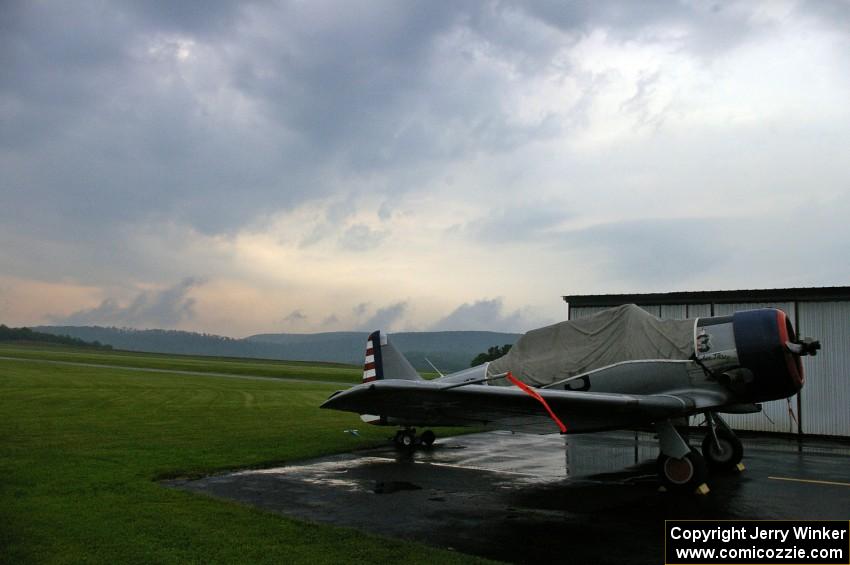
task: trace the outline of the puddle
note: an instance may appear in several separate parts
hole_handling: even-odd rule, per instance
[[[401,491],[411,491],[422,490],[422,487],[406,481],[377,481],[373,492],[376,494],[390,494]]]

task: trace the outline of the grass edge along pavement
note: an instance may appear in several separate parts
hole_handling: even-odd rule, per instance
[[[0,361],[0,539],[0,562],[19,563],[140,562],[329,562],[368,563],[403,560],[410,562],[475,562],[479,559],[414,543],[377,537],[352,529],[303,522],[233,503],[166,488],[154,481],[157,477],[208,473],[275,462],[299,460],[374,445],[387,437],[387,429],[364,427],[356,415],[319,410],[317,406],[336,387],[328,384],[241,380],[199,376],[190,378],[114,369]],[[359,438],[342,432],[351,426],[362,430]]]

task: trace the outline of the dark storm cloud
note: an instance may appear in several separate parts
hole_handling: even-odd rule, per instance
[[[341,235],[339,242],[339,246],[344,250],[357,252],[370,250],[379,246],[386,236],[385,232],[371,229],[368,225],[362,224],[354,224]]]
[[[56,5],[15,1],[4,6],[0,43],[2,122],[0,163],[4,171],[1,220],[75,241],[86,232],[104,233],[117,223],[181,222],[207,233],[230,232],[270,213],[340,190],[334,178],[375,174],[399,176],[392,190],[414,190],[444,166],[474,153],[506,151],[557,131],[560,125],[546,122],[519,125],[510,121],[503,72],[480,63],[482,58],[512,66],[518,82],[532,77],[572,36],[541,33],[546,29],[581,33],[592,25],[606,25],[628,34],[657,22],[685,19],[693,24],[707,11],[670,3],[445,3],[207,3],[139,2]]]
[[[224,0],[205,0],[201,2],[180,2],[145,0],[129,0],[118,2],[124,11],[137,16],[139,25],[144,25],[152,29],[185,32],[197,35],[210,35],[214,37],[218,34],[225,33],[239,23],[242,12],[246,6],[253,4],[261,4],[265,2],[253,2],[246,0],[235,2]]]
[[[377,309],[370,318],[358,326],[358,330],[371,331],[377,329],[384,329],[393,328],[403,317],[407,310],[408,306],[407,302],[399,302]]]
[[[580,33],[596,28],[604,29],[622,40],[652,39],[671,27],[686,35],[681,47],[699,55],[712,56],[723,52],[745,41],[755,27],[746,15],[747,9],[756,6],[715,0],[701,1],[651,0],[639,2],[564,2],[556,0],[546,0],[526,3],[523,8],[535,18],[568,33]]]
[[[187,293],[204,282],[195,278],[186,278],[177,284],[160,291],[145,291],[140,293],[127,305],[123,306],[113,299],[106,299],[99,306],[79,311],[67,316],[51,316],[54,323],[66,325],[100,325],[142,328],[172,328],[182,322],[193,318],[195,302]]]
[[[331,314],[323,319],[321,323],[321,327],[329,327],[334,326],[339,323],[339,318],[335,314]]]
[[[494,155],[509,163],[521,149],[583,127],[598,86],[597,78],[576,72],[561,54],[597,29],[622,44],[669,39],[669,47],[710,60],[771,27],[750,15],[751,3],[703,2],[551,2],[214,2],[4,3],[0,23],[0,226],[23,243],[8,248],[0,268],[21,272],[50,271],[38,276],[103,284],[104,278],[151,281],[158,266],[141,251],[127,244],[141,230],[173,225],[207,234],[230,235],[305,202],[330,196],[344,202],[361,202],[364,191],[385,203],[401,192],[417,192],[455,165]],[[577,102],[559,114],[516,120],[525,93],[534,98],[535,80],[553,70],[575,81]],[[557,211],[532,211],[470,227],[481,242],[498,239],[503,224],[533,240],[557,229],[561,216]],[[837,34],[846,34],[847,3],[801,4],[790,18],[816,17]],[[382,233],[361,224],[341,227],[351,233],[341,242],[364,250],[379,244]],[[622,112],[642,113],[656,78],[648,74]],[[571,241],[591,245],[633,235],[629,226],[598,231],[590,242],[578,234]],[[298,236],[305,247],[321,240],[337,212],[329,210],[326,224]],[[506,202],[506,187],[494,187],[494,198]],[[38,262],[28,242],[37,241]],[[637,235],[659,229],[644,225]],[[536,164],[517,162],[516,169]],[[388,207],[379,216],[390,218]]]
[[[771,230],[756,230],[752,233],[745,229],[754,222],[750,219],[744,221],[720,217],[676,219],[668,218],[635,219],[595,225],[578,229],[563,228],[562,224],[572,218],[553,205],[496,211],[461,229],[481,241],[502,245],[509,244],[530,245],[533,249],[571,250],[579,253],[586,262],[581,267],[598,273],[604,278],[622,285],[624,280],[639,287],[655,288],[683,284],[702,274],[713,273],[729,264],[736,251],[735,241],[731,241],[729,234],[746,234],[750,245],[763,241]],[[480,300],[471,305],[465,304],[433,327],[459,329],[458,322],[472,321],[479,327],[488,327],[482,321],[489,320],[516,327],[521,313],[503,314],[501,300]]]
[[[63,237],[74,240],[90,229],[101,232],[117,223],[182,222],[209,234],[231,231],[269,213],[338,190],[330,176],[398,172],[401,180],[393,185],[413,189],[440,168],[434,162],[457,160],[470,151],[509,149],[538,131],[508,125],[499,92],[503,77],[484,68],[460,77],[457,72],[476,55],[463,44],[466,40],[490,49],[492,57],[529,58],[522,45],[512,45],[503,53],[488,27],[505,15],[499,4],[361,3],[260,4],[256,5],[156,3],[56,6],[14,2],[5,16],[2,43],[2,163],[4,171],[3,221],[27,216],[32,231],[62,232]],[[445,42],[459,28],[469,36],[463,42]],[[423,165],[432,164],[434,172],[423,174]]]
[[[447,316],[434,323],[432,329],[437,331],[458,330],[456,331],[477,330],[500,331],[515,331],[524,326],[525,321],[520,311],[505,312],[501,298],[479,300],[472,303],[465,303],[459,306]]]
[[[228,95],[236,105],[239,94],[227,90],[230,71],[222,43],[230,36],[170,36],[167,29],[152,28],[150,21],[138,22],[117,3],[89,9],[86,5],[62,9],[33,2],[15,6],[9,25],[15,31],[1,38],[4,69],[1,89],[4,126],[0,138],[7,189],[3,191],[4,211],[24,212],[34,230],[61,231],[64,237],[76,238],[91,225],[107,230],[119,222],[182,221],[209,233],[235,228],[263,211],[292,204],[299,179],[297,160],[280,158],[288,145],[273,125],[243,123],[228,99],[218,105],[214,97]],[[297,147],[290,147],[294,158],[299,157]]]
[[[668,288],[694,280],[701,276],[722,271],[728,261],[735,253],[735,242],[729,240],[726,234],[739,233],[740,220],[717,218],[671,219],[658,218],[627,221],[601,225],[562,234],[558,239],[559,243],[581,251],[589,264],[585,266],[599,273],[605,278],[619,285],[626,281],[639,288]]]
[[[222,223],[215,214],[204,214],[203,208],[224,208],[218,186],[243,165],[221,169],[222,155],[215,154],[215,139],[207,141],[189,90],[179,83],[155,88],[164,66],[150,59],[139,42],[145,31],[131,26],[115,10],[117,6],[107,5],[104,14],[87,14],[84,6],[66,13],[51,6],[27,2],[31,13],[25,15],[19,34],[2,38],[2,52],[15,62],[15,73],[5,73],[2,88],[4,126],[0,141],[8,191],[3,191],[4,210],[26,217],[33,231],[60,232],[64,238],[77,239],[93,228],[102,235],[120,222],[143,222],[156,215],[168,217],[192,216],[184,211],[202,209],[195,217],[197,226],[214,226]],[[239,198],[229,204],[239,211]]]
[[[832,27],[845,30],[850,29],[850,2],[845,1],[821,2],[814,2],[801,4],[795,7],[796,14],[800,16],[806,16],[810,15],[819,19],[824,23]]]
[[[282,319],[283,322],[289,324],[296,324],[307,320],[308,316],[303,313],[301,309],[296,309],[290,313]]]
[[[565,206],[560,203],[545,202],[533,204],[529,203],[518,204],[512,207],[495,209],[482,218],[469,223],[462,230],[483,243],[502,244],[512,242],[537,241],[543,241],[553,233],[557,234],[557,228],[572,217],[571,213],[563,211]]]
[[[363,167],[374,166],[391,158],[385,145],[398,130],[398,109],[419,93],[427,73],[431,43],[457,16],[457,10],[451,6],[426,3],[401,4],[368,2],[356,4],[317,2],[306,5],[286,5],[261,15],[270,16],[282,25],[282,29],[245,38],[246,42],[234,66],[234,78],[240,89],[254,97],[268,102],[268,116],[293,128],[313,146],[336,152],[341,150],[343,159]]]

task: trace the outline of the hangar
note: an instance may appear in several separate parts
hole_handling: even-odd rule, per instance
[[[663,319],[682,319],[709,316],[725,316],[741,310],[770,307],[783,310],[790,316],[799,335],[818,338],[824,347],[817,356],[803,358],[806,380],[804,388],[792,399],[764,403],[762,413],[723,416],[733,429],[813,435],[850,437],[850,287],[833,287],[708,291],[632,294],[580,295],[562,296],[567,305],[567,319],[578,319],[592,315],[606,308],[632,303]]]

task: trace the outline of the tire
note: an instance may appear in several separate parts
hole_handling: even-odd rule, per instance
[[[722,428],[716,428],[715,431],[717,438],[717,443],[710,431],[706,435],[702,443],[702,453],[709,467],[714,470],[733,470],[742,459],[743,455],[743,446],[740,440],[733,434]]]
[[[397,448],[404,448],[405,446],[404,440],[405,430],[398,430],[393,438],[393,442]]]
[[[426,430],[421,436],[421,440],[422,444],[426,447],[432,447],[436,438],[434,432],[430,430]]]
[[[406,449],[410,449],[415,448],[416,440],[414,432],[410,431],[402,431],[401,434],[401,441],[402,447]]]
[[[662,483],[669,491],[684,492],[691,492],[704,483],[707,477],[707,468],[705,460],[699,452],[692,450],[684,457],[678,460],[661,453],[657,460],[657,472]]]

